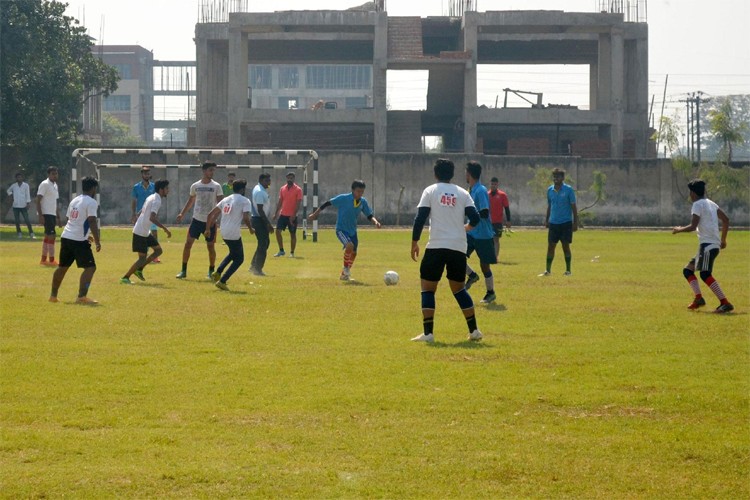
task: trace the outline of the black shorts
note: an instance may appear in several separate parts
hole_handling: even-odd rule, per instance
[[[193,218],[188,232],[189,236],[195,239],[199,239],[201,235],[205,233],[206,226],[206,222],[200,221]],[[211,229],[210,233],[210,237],[206,239],[206,243],[212,243],[216,241],[217,226],[218,225],[214,224]]]
[[[55,215],[43,214],[44,226],[44,234],[53,236],[56,235],[56,223],[57,219]]]
[[[467,234],[467,257],[470,257],[475,250],[482,264],[497,264],[497,261],[495,253],[494,242],[492,239],[477,239]]]
[[[503,223],[492,223],[492,226],[495,232],[495,237],[502,237],[503,231]]]
[[[132,238],[132,251],[139,253],[147,253],[149,248],[159,246],[157,239],[151,234],[145,237],[133,233]]]
[[[426,249],[420,267],[420,278],[424,280],[436,282],[441,280],[444,269],[447,270],[446,275],[449,280],[463,282],[465,277],[466,269],[466,254],[459,251],[448,249]]]
[[[699,248],[697,253],[688,264],[688,266],[692,265],[696,271],[712,273],[714,261],[720,252],[720,246],[714,243],[704,243],[699,245]]]
[[[573,235],[573,221],[560,224],[549,224],[548,237],[548,243],[552,244],[556,244],[557,242],[561,242],[569,244],[572,243]]]
[[[70,267],[75,260],[78,268],[85,268],[96,267],[93,253],[91,249],[91,245],[89,241],[78,241],[65,238],[61,238],[61,247],[59,259],[59,267]]]
[[[282,231],[288,228],[289,232],[292,233],[296,232],[297,226],[297,219],[295,216],[293,219],[289,216],[285,216],[281,215],[278,219],[276,228],[278,231]]]

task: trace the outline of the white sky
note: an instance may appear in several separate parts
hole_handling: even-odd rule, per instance
[[[686,93],[701,90],[709,95],[750,94],[750,44],[747,32],[750,15],[750,0],[642,0],[648,7],[649,41],[649,98],[655,94],[654,112],[658,120],[664,87],[665,74],[669,74],[665,115],[672,116],[675,110],[682,111],[684,105],[678,102]],[[86,23],[90,35],[106,44],[137,44],[153,51],[155,58],[165,60],[195,60],[194,27],[199,15],[199,4],[207,0],[66,0],[69,5],[66,13]],[[507,87],[540,92],[544,92],[544,103],[588,105],[588,68],[584,66],[558,66],[554,68],[535,66],[480,69],[479,79],[479,104],[494,106],[496,95],[502,107],[502,88]],[[595,0],[477,0],[478,10],[563,10],[569,12],[594,12],[599,2]],[[427,81],[400,73],[405,79],[389,71],[388,94],[392,108],[424,108]],[[250,11],[343,9],[362,4],[365,0],[275,0],[263,2],[250,0]],[[448,0],[386,0],[387,9],[390,16],[438,16],[447,13]],[[513,104],[526,105],[519,100]]]

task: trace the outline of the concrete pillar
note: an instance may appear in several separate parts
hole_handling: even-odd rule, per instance
[[[230,22],[229,39],[229,68],[228,91],[228,137],[229,147],[241,147],[241,118],[243,110],[247,109],[248,83],[248,42],[246,34],[238,27],[233,27]]]
[[[673,209],[674,205],[673,194],[673,174],[674,170],[669,160],[663,160],[658,162],[659,182],[659,225],[664,226],[670,226],[674,224]]]
[[[598,52],[598,60],[596,66],[598,70],[597,87],[597,104],[596,109],[611,109],[610,101],[611,99],[611,89],[612,85],[611,76],[611,38],[609,33],[605,33],[599,35]]]
[[[465,12],[463,19],[464,50],[470,52],[471,56],[466,63],[464,78],[463,116],[464,128],[464,152],[469,153],[476,153],[477,131],[476,113],[477,107],[477,72],[478,50],[478,26],[479,14],[475,12]]]
[[[624,41],[622,29],[617,28],[613,28],[611,36],[611,98],[610,109],[613,111],[612,116],[611,139],[611,156],[617,158],[621,158],[623,153],[624,127],[625,83],[625,64]]]
[[[387,13],[381,12],[377,14],[377,19],[374,28],[373,64],[372,69],[373,85],[374,131],[374,152],[382,153],[387,151],[387,79],[388,37],[388,22]]]
[[[591,63],[589,66],[590,79],[589,86],[589,109],[592,111],[597,109],[598,103],[598,89],[599,71],[597,63]]]
[[[208,103],[209,103],[208,92],[209,87],[208,62],[209,57],[208,42],[206,38],[196,38],[196,131],[196,142],[199,146],[208,144],[208,138],[206,122],[202,115],[210,111]]]
[[[647,158],[648,144],[648,108],[649,104],[648,97],[648,43],[646,38],[639,38],[636,42],[634,63],[636,66],[635,71],[631,72],[627,86],[633,85],[637,88],[636,95],[636,109],[638,124],[642,132],[637,135],[636,140],[636,157],[643,158]]]

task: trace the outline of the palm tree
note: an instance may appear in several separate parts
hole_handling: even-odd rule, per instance
[[[730,100],[725,98],[721,103],[719,107],[708,112],[710,132],[723,143],[723,151],[726,155],[727,161],[731,163],[732,157],[732,145],[735,143],[742,144],[744,140],[743,134],[747,131],[748,125],[745,121],[738,124],[733,124],[732,113],[732,105]]]

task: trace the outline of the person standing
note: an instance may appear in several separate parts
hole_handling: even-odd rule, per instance
[[[154,184],[155,192],[146,198],[140,210],[132,232],[132,251],[138,254],[138,259],[120,280],[121,284],[132,284],[129,278],[133,274],[142,281],[146,281],[142,271],[148,264],[156,261],[163,251],[157,240],[151,231],[151,227],[160,227],[166,232],[167,238],[171,238],[171,232],[158,220],[158,213],[162,203],[162,199],[168,195],[169,189],[169,180],[159,180]],[[151,255],[147,256],[149,247],[153,249]]]
[[[538,276],[551,276],[551,268],[557,243],[561,243],[564,254],[566,266],[565,276],[571,276],[571,252],[570,247],[573,237],[573,232],[577,231],[579,222],[576,204],[576,197],[574,189],[569,185],[564,183],[565,171],[556,167],[552,172],[553,184],[547,189],[547,199],[548,203],[545,220],[545,226],[548,230],[548,247],[546,261],[546,270]]]
[[[269,209],[270,199],[268,193],[268,188],[271,183],[271,178],[270,174],[264,173],[259,176],[258,184],[254,188],[251,195],[252,207],[251,205],[252,224],[257,240],[257,247],[251,261],[250,272],[257,276],[265,276],[263,269],[267,256],[267,251],[270,244],[270,234],[273,230],[273,226],[269,220],[267,212]]]
[[[51,166],[47,170],[47,179],[40,183],[37,190],[36,204],[39,217],[39,223],[44,226],[44,235],[42,253],[40,265],[55,266],[58,264],[54,261],[56,233],[55,226],[62,227],[58,204],[59,195],[57,183],[58,177],[58,171],[57,167]]]
[[[367,201],[363,196],[366,186],[362,180],[354,180],[351,186],[351,192],[338,195],[324,203],[307,218],[312,221],[317,219],[322,210],[332,205],[338,209],[336,224],[336,233],[344,248],[343,267],[340,276],[340,280],[345,281],[351,280],[351,268],[356,258],[358,249],[357,218],[360,212],[364,213],[368,220],[379,229],[383,225],[375,218]]]
[[[23,216],[24,221],[28,229],[30,239],[36,239],[29,220],[28,211],[31,200],[29,185],[25,182],[23,173],[18,172],[15,177],[16,182],[11,185],[6,193],[13,198],[12,206],[14,215],[14,220],[17,232],[17,238],[22,239],[22,233],[20,225],[20,217]]]
[[[498,177],[492,177],[490,184],[489,196],[490,204],[490,218],[495,234],[493,239],[495,250],[496,258],[499,262],[500,237],[502,237],[504,227],[511,228],[511,214],[509,206],[509,200],[507,194],[498,188],[499,182]]]
[[[217,163],[205,161],[202,165],[202,178],[191,185],[189,198],[177,217],[176,222],[180,223],[188,210],[194,206],[193,215],[186,239],[183,251],[182,270],[176,275],[176,279],[185,279],[187,275],[187,267],[194,241],[206,232],[206,228],[210,229],[209,236],[205,238],[209,257],[209,268],[207,276],[209,279],[214,270],[216,254],[215,249],[216,225],[210,226],[206,224],[208,214],[216,204],[223,197],[221,185],[213,179]]]
[[[430,230],[429,237],[420,266],[421,290],[421,301],[423,321],[423,333],[411,339],[411,341],[434,343],[434,318],[436,306],[435,293],[445,269],[451,291],[463,313],[469,330],[468,339],[472,341],[481,340],[483,336],[477,326],[473,301],[465,287],[464,280],[467,257],[467,233],[479,224],[480,216],[469,193],[464,189],[450,182],[454,175],[454,163],[446,159],[438,159],[434,165],[434,175],[437,182],[427,187],[421,195],[412,231],[411,258],[416,262],[420,252],[419,241],[425,223],[430,219]],[[468,224],[463,223],[466,216],[469,220]]]
[[[286,184],[280,188],[279,195],[279,200],[273,220],[278,220],[275,232],[279,250],[273,257],[280,257],[285,255],[282,232],[288,228],[290,235],[290,242],[291,248],[290,257],[293,259],[297,241],[296,233],[297,225],[297,214],[302,203],[303,195],[301,187],[295,183],[295,172],[288,172],[286,175]]]
[[[59,260],[59,267],[54,271],[49,302],[58,303],[58,291],[67,272],[74,261],[83,271],[80,278],[78,295],[76,300],[76,304],[91,305],[99,304],[96,300],[90,299],[87,295],[93,276],[96,270],[96,265],[89,238],[93,239],[97,254],[101,249],[100,234],[97,222],[97,214],[98,204],[94,198],[99,184],[94,177],[84,177],[82,181],[82,194],[73,199],[70,203],[67,212],[67,222],[61,236],[61,246]]]
[[[493,302],[496,298],[494,290],[494,278],[490,266],[497,263],[493,242],[494,230],[490,221],[490,203],[487,189],[481,184],[480,179],[482,167],[478,162],[472,161],[466,165],[466,180],[469,186],[469,193],[480,216],[480,223],[467,234],[467,261],[475,250],[480,261],[480,266],[486,283],[486,295],[480,302],[485,304]],[[466,271],[468,278],[465,285],[467,290],[480,278],[467,262]]]
[[[151,180],[151,171],[149,166],[142,166],[141,173],[142,180],[134,185],[131,192],[131,223],[135,223],[146,199],[150,196],[155,193],[155,185]],[[158,243],[158,235],[157,226],[152,224],[150,228],[150,233]],[[152,261],[155,263],[160,263],[159,259],[157,258]]]
[[[686,226],[678,226],[673,228],[672,233],[691,232],[697,230],[699,241],[699,247],[696,256],[692,258],[682,271],[695,295],[694,300],[688,305],[688,309],[695,310],[707,304],[703,297],[694,270],[699,269],[701,279],[711,290],[720,301],[719,306],[715,309],[714,313],[727,313],[734,310],[734,306],[729,302],[719,284],[712,275],[713,264],[721,249],[725,249],[727,245],[726,240],[729,227],[729,219],[723,210],[714,202],[705,196],[705,181],[698,178],[688,183],[690,200],[693,202],[691,210],[691,223]],[[718,228],[721,220],[721,234]]]
[[[248,228],[251,234],[255,234],[250,217],[252,203],[245,196],[247,182],[243,179],[234,180],[232,187],[234,193],[223,198],[209,214],[207,222],[209,226],[215,222],[217,218],[221,216],[220,228],[223,239],[229,250],[229,254],[225,257],[211,277],[218,289],[229,291],[227,283],[230,278],[241,266],[244,261],[244,251],[241,236],[241,224],[244,223]]]
[[[228,179],[226,183],[222,184],[223,197],[231,196],[234,192],[232,187],[235,180],[236,174],[233,172],[229,172],[227,175],[227,179]]]

